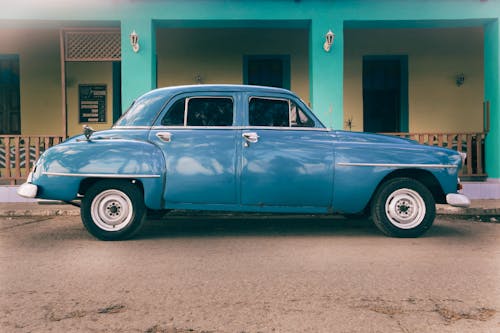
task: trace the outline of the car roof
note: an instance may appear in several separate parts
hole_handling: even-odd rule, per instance
[[[199,84],[197,85],[186,85],[166,87],[156,89],[150,92],[158,93],[159,92],[167,94],[175,94],[185,92],[196,92],[200,91],[209,92],[219,92],[223,91],[238,92],[255,92],[266,93],[264,92],[273,93],[285,93],[290,94],[291,92],[285,89],[272,87],[249,85],[227,84]]]

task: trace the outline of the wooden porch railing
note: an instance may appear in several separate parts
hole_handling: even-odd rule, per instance
[[[34,163],[39,157],[44,150],[63,141],[64,137],[51,135],[43,136],[0,135],[0,185],[15,185],[24,182]],[[424,144],[450,148],[458,151],[467,153],[467,159],[460,173],[460,177],[465,180],[484,180],[487,176],[484,169],[484,144],[486,133],[480,132],[478,133],[384,133],[387,134],[412,139]]]
[[[444,147],[458,151],[467,153],[467,158],[463,167],[459,174],[463,180],[484,180],[487,176],[487,175],[484,169],[485,161],[485,150],[484,148],[486,133],[482,132],[473,132],[469,133],[384,133],[414,140],[422,144]]]
[[[1,135],[0,136],[0,185],[15,185],[25,181],[34,163],[44,150],[63,141],[63,137],[50,135],[44,136]]]

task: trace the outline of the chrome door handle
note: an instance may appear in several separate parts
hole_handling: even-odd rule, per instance
[[[257,133],[253,132],[245,132],[247,133],[243,133],[242,136],[245,140],[246,142],[251,143],[257,143],[259,138],[259,135]]]
[[[173,135],[169,132],[158,132],[156,135],[159,139],[165,142],[171,142],[172,136]]]

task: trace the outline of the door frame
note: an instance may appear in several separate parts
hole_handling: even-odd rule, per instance
[[[21,61],[20,56],[19,54],[11,53],[4,53],[0,54],[0,59],[3,60],[12,60],[17,61],[17,65],[19,73],[17,85],[18,95],[17,103],[18,107],[18,113],[19,129],[18,133],[12,133],[11,128],[10,130],[10,125],[8,125],[9,131],[8,135],[20,135],[21,133],[22,126],[21,121]]]
[[[366,60],[395,60],[399,61],[400,67],[400,122],[399,126],[400,128],[400,132],[408,132],[409,124],[409,116],[408,93],[409,86],[408,77],[408,55],[364,55],[362,59],[362,68]],[[364,89],[363,74],[362,76],[362,92]],[[363,116],[364,114],[364,104],[363,106]]]
[[[290,90],[290,55],[243,55],[243,84],[248,85],[248,64],[249,60],[273,60],[277,59],[282,61],[283,67],[283,78],[282,76],[283,84],[283,88]]]

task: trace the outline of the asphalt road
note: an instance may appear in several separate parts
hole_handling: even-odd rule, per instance
[[[149,220],[144,230],[135,240],[120,242],[104,242],[93,239],[84,229],[78,217],[0,218],[0,332],[233,332],[237,333],[276,332],[500,332],[500,224],[482,223],[459,220],[439,220],[425,236],[417,239],[398,239],[382,236],[368,221],[318,218],[262,217],[172,217],[167,221]]]

